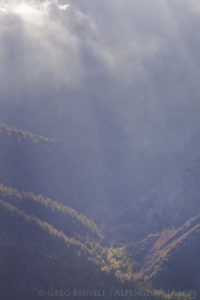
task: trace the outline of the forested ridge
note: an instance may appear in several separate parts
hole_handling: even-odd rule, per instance
[[[149,225],[146,235],[141,226],[141,220],[136,218],[136,211],[132,208],[132,226],[138,228],[137,235],[133,231],[128,240],[128,228],[125,241],[119,230],[117,235],[111,236],[111,231],[116,232],[116,222],[125,227],[123,220],[114,219],[112,223],[97,223],[84,213],[82,208],[86,203],[80,202],[80,210],[69,207],[70,201],[67,193],[61,201],[61,193],[55,201],[50,189],[38,183],[35,191],[34,188],[35,180],[40,181],[41,164],[34,166],[34,170],[31,169],[31,158],[49,160],[53,153],[63,153],[61,149],[55,150],[58,146],[55,140],[38,136],[2,125],[0,132],[0,139],[7,151],[1,149],[0,172],[1,181],[0,186],[0,261],[1,297],[5,299],[36,299],[40,290],[75,288],[90,289],[112,289],[113,291],[130,289],[141,292],[140,299],[148,292],[160,299],[194,299],[194,294],[183,292],[187,290],[195,291],[197,300],[198,284],[200,277],[200,266],[198,262],[199,246],[200,219],[199,215],[191,217],[189,212],[186,222],[182,221],[154,225],[150,226],[148,215],[149,207],[147,198],[141,202],[138,212],[143,219],[143,224]],[[193,163],[186,171],[191,173],[194,165],[197,173],[198,164]],[[16,164],[23,169],[21,174]],[[61,158],[56,156],[54,164]],[[66,176],[63,186],[68,184]],[[131,218],[131,209],[127,217]],[[151,191],[150,204],[153,197]],[[58,179],[54,184],[59,184]],[[59,168],[55,171],[59,174]]]

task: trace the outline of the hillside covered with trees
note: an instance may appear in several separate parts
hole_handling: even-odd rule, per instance
[[[117,231],[116,220],[107,227],[107,223],[102,221],[97,224],[83,213],[83,202],[80,203],[80,209],[75,209],[65,204],[73,203],[72,199],[68,199],[69,195],[65,189],[68,185],[67,176],[61,178],[68,162],[66,158],[65,162],[61,164],[65,153],[64,148],[53,139],[46,138],[2,125],[0,131],[0,139],[4,149],[1,149],[0,172],[0,232],[1,236],[0,247],[0,262],[1,296],[5,299],[28,299],[36,299],[40,290],[44,291],[69,288],[71,291],[76,288],[92,290],[104,288],[107,292],[111,290],[116,294],[120,290],[132,290],[140,294],[140,299],[144,298],[147,293],[153,297],[157,296],[161,299],[193,299],[191,294],[183,291],[190,290],[197,291],[200,274],[198,262],[199,244],[199,216],[190,219],[185,224],[178,227],[176,222],[171,221],[175,228],[170,228],[171,223],[164,225],[169,228],[163,231],[162,226],[156,228],[160,231],[154,234],[154,226],[150,227],[150,222],[145,238],[144,233],[140,228],[140,219],[133,215],[136,211],[132,208],[134,225],[139,231],[139,236],[134,235],[134,230],[130,237],[123,242],[123,236],[118,230],[118,235],[111,236],[111,232]],[[138,213],[143,216],[143,221],[148,222],[144,217],[149,208],[143,199],[142,205]],[[46,177],[52,180],[50,187],[42,184]],[[62,189],[54,201],[52,198],[53,194]],[[49,169],[42,170],[47,164]],[[188,211],[188,220],[191,215]],[[75,206],[79,204],[78,199]],[[65,195],[63,200],[61,195]]]

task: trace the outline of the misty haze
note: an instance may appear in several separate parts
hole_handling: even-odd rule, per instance
[[[200,153],[200,2],[195,0],[1,0],[0,7],[0,218],[0,300],[68,299],[148,299],[200,299]]]

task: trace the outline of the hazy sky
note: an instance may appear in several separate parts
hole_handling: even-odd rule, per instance
[[[173,132],[169,133],[173,135],[174,131],[173,122],[182,117],[188,123],[195,122],[195,112],[199,107],[199,25],[200,5],[198,1],[192,0],[128,0],[75,0],[66,2],[62,1],[25,1],[5,0],[0,3],[0,73],[1,101],[20,101],[24,98],[40,97],[47,89],[53,89],[56,93],[64,88],[69,92],[79,92],[85,95],[92,92],[101,101],[105,101],[121,119],[129,134],[133,133],[138,120],[146,119],[147,127],[160,125],[164,129],[173,126]]]
[[[1,0],[0,8],[0,118],[9,124],[40,133],[62,138],[71,143],[91,145],[98,148],[96,156],[100,169],[104,165],[115,175],[122,172],[117,182],[130,180],[135,167],[140,179],[144,177],[145,172],[154,166],[164,164],[163,159],[172,163],[174,159],[190,150],[195,151],[192,146],[199,133],[200,93],[199,75],[200,57],[200,0],[84,0],[58,1],[54,0],[38,1]]]

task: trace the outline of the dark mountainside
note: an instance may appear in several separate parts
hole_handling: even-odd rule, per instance
[[[0,142],[2,146],[0,152],[0,179],[2,183],[27,191],[33,191],[36,193],[41,193],[46,196],[49,196],[66,204],[83,211],[87,203],[92,195],[89,196],[84,189],[86,179],[83,173],[79,177],[79,171],[86,169],[85,162],[86,164],[87,158],[81,157],[81,153],[79,153],[80,159],[77,161],[71,161],[71,152],[74,150],[68,146],[66,150],[65,145],[60,143],[53,139],[43,137],[26,132],[10,128],[4,125],[0,125]]]
[[[149,192],[136,202],[132,202],[128,207],[126,207],[113,218],[112,222],[119,225],[119,231],[126,227],[130,229],[128,236],[129,239],[131,234],[133,238],[141,238],[148,234],[158,232],[166,229],[180,226],[189,219],[200,213],[199,201],[200,201],[200,156],[193,156],[189,161],[175,171],[169,174],[159,182],[155,184]]]
[[[79,288],[91,289],[104,287],[107,288],[111,286],[114,288],[129,286],[121,283],[114,274],[102,270],[109,265],[109,261],[106,261],[106,256],[107,248],[102,246],[102,234],[95,224],[82,215],[67,207],[59,204],[49,199],[29,193],[20,193],[15,189],[9,188],[2,185],[0,189],[1,198],[0,203],[0,227],[1,237],[0,266],[1,290],[0,294],[3,299],[29,299],[36,299],[40,290],[72,289]]]
[[[147,299],[155,299],[155,292],[158,299],[198,299],[200,275],[199,254],[200,249],[199,236],[200,231],[199,184],[200,165],[198,157],[192,159],[189,164],[155,185],[146,196],[124,208],[116,207],[114,217],[112,210],[109,217],[101,218],[95,217],[102,203],[96,208],[97,200],[84,189],[85,174],[79,172],[87,168],[85,159],[81,156],[76,165],[74,161],[70,161],[70,152],[65,150],[67,146],[53,139],[46,138],[1,125],[0,130],[0,237],[0,299],[18,299],[22,300],[40,298],[39,291],[75,289],[100,289],[113,290],[113,299],[121,297],[115,291],[129,289],[140,291],[140,297],[134,296],[134,300],[146,298],[141,296],[148,292],[153,296]],[[72,297],[68,299],[83,299],[84,297]],[[84,299],[97,299],[93,295]],[[42,299],[50,299],[46,293]],[[95,183],[95,179],[91,179],[91,185]],[[126,299],[133,299],[127,295]],[[53,295],[53,299],[59,298]]]

